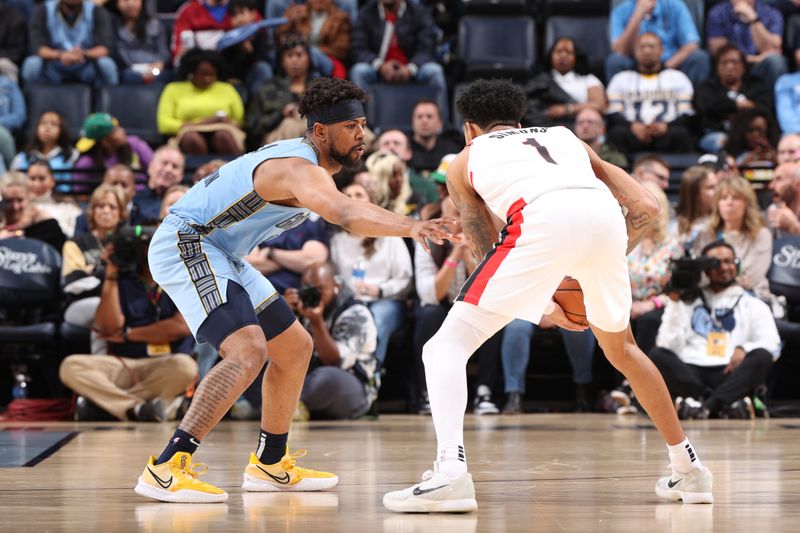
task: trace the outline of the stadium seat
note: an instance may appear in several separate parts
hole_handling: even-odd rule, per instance
[[[61,256],[53,247],[39,240],[22,238],[0,239],[0,254],[4,259],[0,265],[0,358],[18,362],[25,362],[42,359],[45,354],[54,350],[57,333],[56,323],[59,317]]]
[[[463,91],[469,84],[467,83],[460,83],[455,85],[453,89],[453,95],[451,104],[452,108],[451,115],[451,121],[453,126],[457,131],[461,131],[462,127],[462,119],[456,108],[456,101]]]
[[[528,4],[526,0],[463,0],[463,9],[465,14],[526,14],[528,11]]]
[[[547,19],[545,27],[545,54],[559,37],[571,37],[580,49],[586,54],[590,69],[596,75],[602,79],[604,75],[604,61],[611,51],[608,33],[608,18],[604,16],[587,17],[583,16],[554,16]]]
[[[162,135],[158,132],[156,115],[159,98],[164,86],[156,83],[151,85],[128,85],[108,86],[100,89],[98,97],[98,110],[109,113],[116,118],[129,135],[134,135],[151,144],[157,145],[162,143]]]
[[[369,127],[378,133],[390,128],[395,128],[410,132],[412,110],[416,102],[424,99],[435,100],[437,95],[435,88],[427,85],[417,84],[387,84],[378,83],[370,85],[370,93],[371,97],[367,104],[367,115]]]
[[[27,133],[28,137],[33,134],[39,117],[44,111],[56,111],[64,117],[69,127],[70,136],[77,137],[85,119],[92,111],[92,91],[90,86],[80,84],[46,85],[33,84],[28,86],[25,91],[29,119]]]
[[[536,58],[536,38],[534,20],[529,17],[494,17],[464,16],[459,23],[458,44],[459,55],[464,64],[466,78],[474,78],[482,76],[511,77],[518,79],[525,79],[531,74]]]

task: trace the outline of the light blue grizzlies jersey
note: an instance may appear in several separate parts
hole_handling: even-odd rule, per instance
[[[262,163],[271,159],[297,157],[305,159],[316,165],[318,160],[313,148],[301,138],[272,143],[229,162],[194,185],[186,195],[170,208],[169,213],[181,218],[216,246],[236,257],[244,257],[258,244],[273,238],[303,222],[309,215],[309,210],[269,203],[259,196],[254,187],[254,171]]]

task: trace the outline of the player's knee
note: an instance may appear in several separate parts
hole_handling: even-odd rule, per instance
[[[437,354],[441,352],[439,347],[440,343],[440,335],[435,335],[426,342],[423,348],[422,357],[423,362],[426,367],[430,366]]]

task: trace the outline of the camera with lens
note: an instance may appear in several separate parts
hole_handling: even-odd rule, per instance
[[[681,299],[686,302],[690,302],[696,299],[700,294],[700,290],[699,286],[702,278],[702,275],[706,270],[718,268],[721,264],[719,259],[706,256],[693,257],[687,249],[682,257],[670,259],[670,270],[671,276],[669,282],[665,288],[665,292],[675,292],[679,293]]]
[[[316,308],[320,304],[321,298],[321,293],[319,289],[311,285],[302,286],[298,291],[298,295],[304,307],[311,309]]]
[[[139,273],[144,263],[147,259],[146,254],[147,246],[155,231],[156,227],[135,225],[137,226],[121,226],[111,238],[114,246],[114,251],[109,260],[116,265],[121,275]]]

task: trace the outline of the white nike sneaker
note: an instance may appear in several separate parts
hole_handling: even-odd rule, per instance
[[[384,495],[383,502],[385,507],[391,511],[407,513],[466,513],[476,511],[477,505],[472,477],[469,473],[465,473],[453,480],[441,473],[429,470],[424,473],[422,482],[404,490],[390,492]]]
[[[689,473],[684,474],[673,469],[671,476],[660,478],[655,485],[655,492],[657,496],[663,499],[674,501],[682,500],[684,504],[713,503],[712,487],[713,483],[713,476],[709,469],[702,467],[692,469]]]

